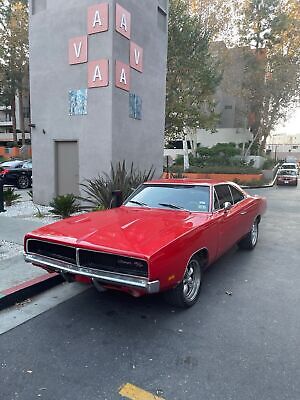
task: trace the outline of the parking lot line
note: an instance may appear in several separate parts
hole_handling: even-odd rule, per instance
[[[127,398],[131,400],[164,400],[164,399],[142,389],[136,386],[129,383],[127,383],[121,387],[119,391],[120,395]]]

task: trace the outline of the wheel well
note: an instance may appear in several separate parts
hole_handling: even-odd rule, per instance
[[[200,258],[203,262],[204,269],[207,266],[209,258],[208,250],[205,248],[204,248],[200,250],[194,254],[196,256]]]
[[[261,220],[261,216],[259,214],[256,218],[258,222],[258,224],[259,224]]]

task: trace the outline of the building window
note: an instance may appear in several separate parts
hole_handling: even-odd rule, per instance
[[[225,105],[224,109],[227,110],[231,110],[233,108],[232,105]]]

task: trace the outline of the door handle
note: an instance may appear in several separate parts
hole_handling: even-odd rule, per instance
[[[240,215],[244,215],[248,213],[246,211],[242,211],[241,213],[240,211]]]

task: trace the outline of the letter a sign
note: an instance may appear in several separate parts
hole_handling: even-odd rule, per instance
[[[118,4],[116,4],[116,31],[127,38],[130,39],[131,31],[131,13],[126,10]]]
[[[69,42],[69,63],[70,65],[83,63],[87,62],[87,36],[81,36],[83,37],[78,37],[70,39]]]
[[[108,60],[104,59],[100,59],[102,60],[93,61],[88,63],[88,88],[103,87],[108,86],[109,79],[108,78]]]
[[[108,11],[108,3],[103,3],[101,4],[95,5],[88,7],[88,35],[92,34],[107,31],[109,26]]]
[[[130,90],[130,66],[119,61],[116,61],[115,76],[115,86],[126,91]]]

